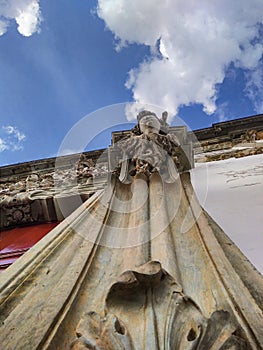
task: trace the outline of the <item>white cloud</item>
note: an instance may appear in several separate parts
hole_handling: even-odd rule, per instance
[[[246,73],[247,81],[246,88],[246,92],[249,97],[253,103],[255,107],[256,112],[260,114],[261,113],[263,113],[263,70],[258,67],[253,70],[249,71]]]
[[[14,138],[18,140],[16,141],[24,141],[26,138],[25,134],[24,134],[17,129],[16,127],[9,125],[7,126],[3,126],[2,129],[9,135],[13,135]]]
[[[41,20],[41,13],[39,4],[39,0],[4,0],[0,2],[0,18],[1,16],[0,25],[0,35],[2,35],[7,31],[8,27],[12,20],[15,20],[18,26],[17,31],[22,35],[27,37],[32,35],[33,33],[41,31],[39,27]]]
[[[8,149],[8,145],[6,144],[5,139],[4,141],[1,137],[0,140],[0,152],[2,152]]]
[[[2,126],[0,130],[1,134],[0,141],[0,152],[7,151],[5,150],[14,151],[22,150],[23,148],[23,143],[26,139],[26,135],[20,131],[19,132],[18,128],[10,125],[6,126]]]
[[[215,114],[215,116],[218,122],[223,122],[227,120],[228,120],[228,119],[225,112],[227,110],[228,104],[227,102],[222,102],[224,103],[219,104],[217,107]]]
[[[2,35],[7,31],[8,23],[6,20],[0,20],[0,36]]]
[[[118,47],[133,43],[149,45],[152,49],[152,56],[137,67],[130,70],[126,87],[132,90],[135,102],[164,106],[170,113],[175,114],[180,106],[195,103],[201,104],[208,115],[216,112],[217,85],[222,83],[225,77],[226,70],[230,63],[249,71],[254,71],[259,67],[263,52],[263,46],[260,32],[263,22],[263,0],[241,0],[237,1],[219,0],[176,0],[168,0],[164,1],[154,0],[135,0],[131,1],[121,0],[98,0],[97,14],[105,21],[107,27],[114,33]],[[159,55],[154,54],[154,49],[159,42]]]

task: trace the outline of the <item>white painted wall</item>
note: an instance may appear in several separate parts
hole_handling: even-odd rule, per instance
[[[226,160],[207,163],[197,163],[196,168],[192,170],[192,182],[198,197],[201,204],[223,229],[227,235],[231,238],[257,269],[263,275],[263,154],[236,159],[233,158]]]

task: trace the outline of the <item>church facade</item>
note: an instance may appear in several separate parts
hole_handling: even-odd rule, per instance
[[[1,237],[4,244],[0,251],[1,267],[6,268],[19,257],[17,262],[0,275],[1,310],[1,328],[5,349],[180,349],[263,349],[262,316],[263,294],[263,279],[221,229],[199,204],[192,187],[189,171],[194,165],[194,154],[207,153],[212,150],[227,149],[239,143],[255,143],[254,154],[263,152],[262,147],[256,146],[256,140],[263,128],[263,115],[215,124],[210,128],[189,132],[183,127],[170,127],[153,113],[146,111],[138,117],[137,129],[113,133],[112,145],[108,149],[8,166],[1,168]]]

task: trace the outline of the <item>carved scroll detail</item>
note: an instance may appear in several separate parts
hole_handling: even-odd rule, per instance
[[[115,316],[110,314],[103,318],[95,312],[88,312],[82,319],[77,327],[77,339],[72,343],[71,348],[73,350],[91,349],[98,350],[134,350],[134,348],[129,334],[125,326],[122,321]]]
[[[225,350],[229,349],[234,350],[250,349],[246,341],[235,335],[236,326],[231,320],[229,312],[221,310],[214,312],[209,319],[205,318],[191,300],[174,298],[174,300],[171,300],[171,304],[174,304],[169,311],[168,314],[165,332],[165,350],[171,350],[175,349],[180,350],[205,350],[210,349]]]
[[[136,350],[160,349],[159,344],[163,344],[162,350],[205,350],[209,349],[220,350],[240,350],[251,349],[245,340],[236,335],[237,326],[227,311],[219,310],[213,312],[210,318],[206,318],[193,300],[184,295],[180,286],[162,268],[160,263],[156,261],[150,261],[134,271],[125,271],[111,287],[106,300],[106,308],[108,312],[106,317],[102,317],[95,312],[88,312],[81,320],[76,330],[77,338],[72,344],[71,350],[91,349],[100,350]],[[124,323],[110,311],[114,304],[119,304],[120,308],[116,308],[117,312],[122,311],[121,315],[130,327],[130,334]],[[137,323],[130,315],[133,307],[138,314],[144,312],[141,323]],[[142,341],[137,339],[139,334],[143,334],[147,338]],[[168,298],[162,298],[160,305],[156,305],[156,300],[160,299],[160,295]],[[162,310],[158,318],[158,312],[161,306]],[[144,293],[147,298],[141,298]],[[142,305],[147,300],[148,305]],[[147,311],[147,307],[153,310]],[[149,304],[149,298],[152,299]]]
[[[132,309],[140,313],[144,309],[144,315],[141,319],[147,320],[138,325],[138,330],[131,329],[130,331],[136,345],[136,336],[140,333],[139,328],[146,327],[140,334],[149,334],[145,337],[150,337],[154,335],[157,339],[147,339],[146,343],[143,347],[137,343],[136,349],[148,349],[149,345],[153,349],[159,349],[159,344],[164,344],[164,350],[178,350],[237,349],[250,349],[246,341],[234,334],[237,330],[237,325],[228,312],[223,310],[218,310],[213,313],[210,318],[206,318],[196,303],[184,294],[180,285],[164,270],[159,262],[155,261],[151,261],[132,271],[126,271],[118,278],[117,282],[112,285],[106,299],[107,310],[113,312],[122,317],[126,324],[134,324],[135,322],[130,315]]]

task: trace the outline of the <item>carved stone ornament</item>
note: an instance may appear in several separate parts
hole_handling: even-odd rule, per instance
[[[188,350],[227,349],[250,349],[248,343],[238,335],[238,327],[231,318],[229,312],[222,310],[216,310],[208,319],[204,316],[197,304],[183,293],[182,289],[166,271],[162,269],[161,264],[155,261],[151,261],[133,271],[125,271],[111,287],[106,298],[106,317],[101,317],[95,312],[88,312],[81,320],[76,331],[77,338],[72,344],[72,349],[76,350],[85,349],[112,350],[123,349],[127,350],[138,349]],[[119,313],[125,322],[120,320]]]
[[[4,196],[0,202],[0,208],[3,214],[2,216],[1,223],[2,226],[10,226],[18,224],[24,224],[33,222],[34,220],[31,214],[31,202],[26,193],[19,193],[12,196]]]
[[[126,139],[119,141],[115,147],[118,151],[120,160],[117,169],[115,170],[119,175],[120,181],[124,183],[131,183],[132,177],[138,174],[143,174],[148,177],[155,172],[161,173],[166,182],[174,182],[178,176],[178,171],[175,164],[177,160],[179,141],[175,135],[165,133],[168,131],[168,125],[164,119],[160,119],[153,113],[148,111],[144,111],[138,114],[138,125]],[[166,118],[165,114],[162,118]]]
[[[90,193],[94,193],[96,187],[99,181],[90,181],[94,179],[100,179],[107,176],[108,170],[106,161],[95,165],[93,160],[89,159],[87,155],[82,154],[78,158],[72,165],[66,167],[62,164],[58,164],[57,168],[51,168],[41,172],[39,171],[7,177],[7,181],[0,184],[0,228],[4,228],[21,225],[51,221],[59,221],[64,218],[57,208],[55,196],[70,197],[76,195],[83,196],[85,200],[89,197]],[[75,206],[71,212],[76,209]]]
[[[58,349],[133,350],[263,350],[263,278],[255,269],[216,223],[202,208],[194,192],[189,172],[177,170],[175,162],[177,144],[167,135],[168,127],[154,117],[147,118],[148,112],[139,117],[139,129],[128,138],[114,144],[119,150],[115,158],[113,148],[110,166],[110,172],[117,166],[119,172],[118,176],[111,176],[109,182],[85,201],[78,204],[77,208],[24,255],[0,275],[0,318],[1,350],[54,350]],[[20,213],[20,205],[32,204],[27,191],[16,194],[18,207],[9,215],[15,221],[27,212]],[[75,186],[67,185],[66,176],[60,173],[63,191],[69,191]],[[31,188],[41,180],[41,174],[27,180]],[[43,198],[42,207],[49,214],[49,201]],[[10,199],[5,197],[3,205],[8,205]],[[34,193],[38,199],[41,194]]]
[[[88,312],[82,319],[77,327],[77,339],[72,343],[71,348],[73,350],[91,349],[102,350],[134,350],[134,347],[127,329],[120,319],[113,315],[109,313],[106,317],[101,317],[95,312]]]

